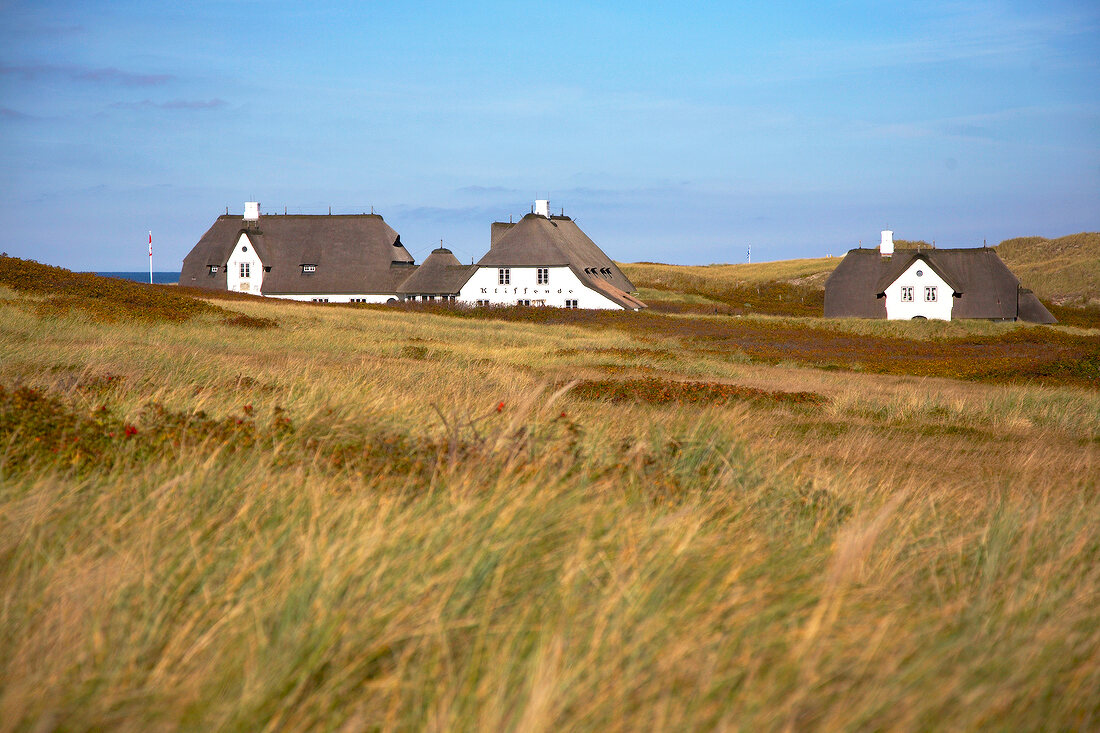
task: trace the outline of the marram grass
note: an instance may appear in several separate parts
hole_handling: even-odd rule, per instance
[[[184,322],[99,320],[92,311],[39,312],[16,301],[0,309],[0,730],[762,730],[1095,729],[1100,723],[1100,471],[1100,393],[1086,384],[1040,375],[1015,384],[822,368],[692,345],[704,326],[658,330],[596,322],[536,323],[412,312],[218,300],[221,309],[278,322],[262,330],[227,324],[223,312],[197,312]],[[871,343],[972,338],[1015,348],[1018,329],[961,324],[942,334],[850,328]],[[1074,349],[1091,334],[1051,328],[1055,346]]]

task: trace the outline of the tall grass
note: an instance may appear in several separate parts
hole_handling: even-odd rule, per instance
[[[1100,505],[1100,392],[1040,377],[1021,385],[808,368],[797,361],[770,363],[688,345],[671,334],[586,323],[458,318],[442,313],[219,301],[224,309],[278,322],[263,331],[225,324],[220,313],[201,313],[184,322],[101,321],[79,309],[61,317],[0,303],[0,729],[402,729],[583,730],[1096,728],[1100,714]],[[630,398],[629,382],[592,391],[609,378],[659,386],[670,399]],[[762,396],[807,392],[823,397],[802,403]],[[1004,327],[974,337],[1009,338],[1018,330]],[[687,400],[668,385],[688,379]]]

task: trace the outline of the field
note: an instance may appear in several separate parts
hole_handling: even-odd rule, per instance
[[[482,310],[327,306],[230,297],[196,300],[185,290],[108,281],[0,258],[0,730],[532,730],[1097,729],[1100,715],[1100,330],[984,323],[885,323],[703,311],[729,294],[699,287],[699,313],[590,313],[537,309]]]

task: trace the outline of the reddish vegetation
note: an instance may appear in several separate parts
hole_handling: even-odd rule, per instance
[[[807,405],[821,405],[828,402],[828,398],[814,392],[791,392],[773,391],[715,382],[680,381],[654,378],[621,380],[585,380],[576,385],[571,391],[572,396],[588,400],[604,400],[617,403],[639,402],[649,404],[719,404],[737,401],[770,402]]]
[[[1045,383],[1100,387],[1100,339],[1039,326],[1013,329],[994,336],[970,336],[936,339],[917,339],[859,334],[844,331],[827,322],[796,322],[756,319],[673,316],[650,312],[593,311],[522,307],[494,308],[456,308],[424,304],[411,308],[456,317],[618,329],[649,340],[668,339],[677,343],[676,349],[711,354],[738,354],[768,363],[789,362],[829,369],[849,369],[877,373],[953,378],[986,381],[1040,380]]]

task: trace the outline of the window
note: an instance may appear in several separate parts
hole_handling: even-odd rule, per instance
[[[510,268],[499,268],[498,271],[498,284],[505,285],[510,284]]]
[[[530,306],[531,304],[531,300],[529,299],[521,299],[517,300],[517,305],[522,306]]]
[[[537,268],[537,284],[542,285],[548,284],[549,274],[548,268]]]
[[[485,307],[489,306],[489,300],[476,300],[475,302],[475,306],[480,307]]]
[[[250,263],[240,263],[240,278],[250,278]]]
[[[914,302],[914,286],[902,286],[901,289],[901,298],[900,298],[902,302]]]
[[[565,302],[565,309],[578,309],[578,299],[566,299]]]
[[[303,274],[308,274],[316,272],[316,265],[310,264],[302,265],[302,270]]]
[[[937,302],[937,286],[927,286],[924,290],[924,298],[926,302]]]
[[[219,269],[219,266],[215,265],[211,265],[209,269],[211,275],[218,273]]]
[[[326,298],[312,298],[312,302],[323,303],[328,303],[330,299]]]
[[[421,295],[421,300],[425,302],[432,301],[434,300],[433,296],[427,295]]]

